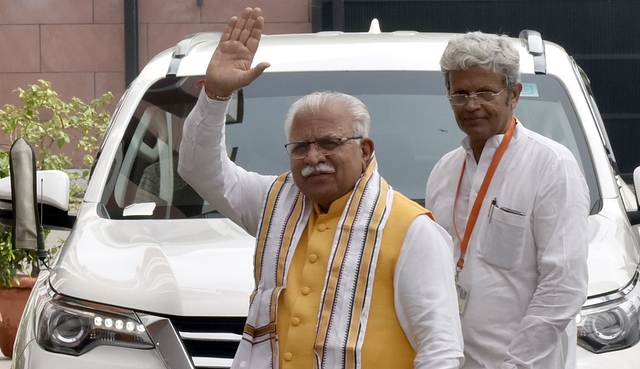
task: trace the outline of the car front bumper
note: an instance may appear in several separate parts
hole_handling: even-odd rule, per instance
[[[35,341],[31,341],[19,355],[13,357],[13,369],[47,369],[54,368],[77,369],[95,368],[98,369],[121,369],[128,368],[151,369],[167,369],[166,364],[155,349],[147,350],[135,349],[111,346],[100,346],[80,356],[73,356],[55,353],[47,351],[41,348]]]
[[[637,344],[633,346],[622,350],[613,351],[605,353],[597,354],[592,353],[587,350],[580,347],[577,348],[578,369],[637,369],[640,362],[640,345]]]

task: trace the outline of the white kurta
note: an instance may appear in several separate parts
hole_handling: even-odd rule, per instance
[[[415,218],[405,237],[394,274],[394,300],[398,319],[409,341],[417,353],[415,361],[415,368],[451,369],[458,368],[462,361],[462,337],[455,301],[455,289],[453,285],[454,269],[451,263],[453,246],[450,237],[445,230],[423,215]],[[276,177],[260,175],[240,168],[229,160],[226,151],[224,129],[224,120],[228,103],[214,101],[201,94],[197,104],[185,122],[182,142],[180,147],[179,174],[211,204],[223,214],[242,227],[250,234],[255,236],[268,190]],[[416,290],[425,292],[416,296]]]
[[[469,244],[465,264],[459,276],[460,281],[471,288],[465,312],[461,318],[465,343],[465,369],[500,368],[572,369],[576,367],[576,331],[575,318],[586,298],[588,278],[587,272],[589,193],[586,183],[572,153],[563,146],[527,129],[518,122],[511,142],[496,171],[480,210]],[[466,166],[455,211],[458,232],[463,235],[468,216],[493,156],[504,135],[496,135],[487,141],[478,163],[476,163],[467,137],[459,148],[445,155],[434,168],[429,178],[426,193],[426,207],[432,211],[437,221],[451,234],[454,241],[454,263],[460,253],[460,245],[454,229],[452,214],[460,173],[465,159]],[[496,207],[490,212],[491,204],[495,199]],[[515,214],[510,209],[523,214]]]

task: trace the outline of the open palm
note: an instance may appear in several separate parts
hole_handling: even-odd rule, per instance
[[[236,90],[246,86],[262,74],[262,73],[270,64],[262,62],[251,69],[251,65],[260,41],[264,21],[259,8],[246,8],[240,17],[233,17],[227,25],[209,64],[206,73],[206,91],[209,96],[216,95],[220,97],[228,96]]]

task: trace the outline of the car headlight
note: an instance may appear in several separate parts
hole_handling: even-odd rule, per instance
[[[122,346],[143,349],[152,349],[154,345],[144,326],[133,311],[96,304],[57,296],[45,302],[38,317],[36,338],[38,343],[47,350],[59,353],[73,355],[82,355],[97,346],[102,345]]]
[[[631,282],[624,288],[612,294],[590,299],[583,307],[577,318],[578,345],[594,353],[600,353],[622,349],[635,345],[640,339],[640,288],[636,288],[638,283],[638,271]]]

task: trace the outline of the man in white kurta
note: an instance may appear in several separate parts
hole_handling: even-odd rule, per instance
[[[462,328],[465,342],[465,369],[493,368],[522,368],[551,369],[576,368],[576,316],[586,298],[587,284],[587,221],[589,201],[587,186],[575,158],[565,147],[525,128],[526,122],[517,122],[512,116],[521,88],[518,78],[507,78],[497,71],[508,70],[503,64],[515,65],[514,73],[518,73],[517,53],[509,48],[507,42],[496,36],[472,33],[452,41],[441,62],[454,113],[459,126],[467,135],[461,147],[445,155],[434,168],[428,180],[425,203],[437,220],[452,236],[455,247],[454,263],[461,258],[461,244],[476,200],[491,163],[511,124],[515,124],[510,141],[487,188],[473,228],[458,276]],[[460,62],[466,57],[471,63]]]
[[[247,9],[241,18],[230,22],[212,59],[205,86],[194,109],[186,120],[180,150],[179,173],[186,181],[223,214],[257,238],[256,265],[256,283],[243,338],[233,364],[233,368],[428,368],[439,369],[458,368],[462,362],[462,339],[455,301],[454,270],[451,265],[452,245],[449,235],[429,217],[424,209],[392,190],[377,173],[372,142],[365,132],[354,132],[354,118],[343,101],[353,101],[341,94],[321,93],[332,96],[316,109],[296,113],[287,134],[293,145],[306,153],[291,152],[291,172],[277,177],[248,172],[237,166],[227,158],[224,131],[229,92],[245,86],[259,75],[266,65],[247,71],[253,75],[243,81],[223,82],[211,72],[237,68],[233,65],[242,53],[250,66],[258,42],[262,21],[259,9]],[[342,137],[335,149],[317,142],[335,135]],[[317,168],[307,176],[299,174],[303,167]],[[346,175],[354,182],[336,181]],[[363,259],[358,250],[371,254]],[[312,187],[309,183],[322,184],[322,188]],[[366,268],[371,270],[366,274],[359,273]],[[375,192],[381,195],[371,201]],[[360,212],[370,206],[371,212]]]

